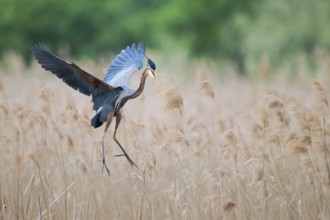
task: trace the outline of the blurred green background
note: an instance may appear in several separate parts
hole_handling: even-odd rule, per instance
[[[166,52],[168,56],[174,55],[179,51],[188,51],[191,57],[227,61],[233,64],[241,74],[245,74],[253,64],[258,63],[266,56],[274,66],[292,60],[301,55],[311,59],[316,50],[321,49],[326,51],[330,49],[330,0],[324,0],[233,0],[97,0],[0,0],[0,56],[9,51],[13,51],[22,54],[28,61],[31,57],[30,47],[36,43],[41,42],[53,49],[63,47],[68,48],[72,56],[94,57],[120,50],[125,46],[133,42],[144,41],[150,47],[157,51]]]

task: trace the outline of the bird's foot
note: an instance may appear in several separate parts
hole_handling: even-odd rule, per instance
[[[105,170],[106,170],[109,176],[110,176],[110,170],[109,170],[106,162],[105,159],[102,159],[102,174],[105,168]]]
[[[108,168],[105,158],[104,148],[104,144],[102,140],[102,174],[105,168],[105,170],[106,170],[109,176],[110,176],[110,170]]]
[[[118,157],[125,156],[126,158],[129,162],[132,167],[135,166],[137,169],[138,167],[134,162],[128,155],[124,153],[124,154],[113,155],[116,157]]]

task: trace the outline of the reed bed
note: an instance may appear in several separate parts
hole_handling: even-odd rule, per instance
[[[186,67],[175,68],[178,64],[174,61],[167,66],[158,66],[159,83],[155,84],[151,79],[147,79],[145,92],[137,99],[127,103],[123,110],[123,121],[116,135],[139,168],[131,167],[125,158],[112,157],[121,152],[112,139],[113,125],[109,129],[105,139],[106,155],[111,174],[102,173],[100,138],[104,128],[92,130],[89,120],[93,115],[91,99],[74,91],[58,79],[35,64],[27,68],[18,57],[13,56],[6,59],[0,70],[0,219],[330,219],[330,157],[329,153],[330,135],[329,93],[330,75],[329,61],[320,62],[317,70],[312,78],[307,69],[299,70],[294,80],[286,76],[287,70],[273,76],[263,74],[253,79],[242,79],[213,65],[210,71],[207,64],[196,63]],[[106,66],[106,61],[86,62],[82,66],[94,73],[102,73]],[[138,85],[139,76],[132,79],[132,86]]]

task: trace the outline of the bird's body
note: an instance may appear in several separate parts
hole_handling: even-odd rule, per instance
[[[104,134],[101,141],[102,145],[102,157],[104,166],[109,173],[104,156],[104,136],[114,117],[116,118],[116,123],[113,138],[122,150],[123,154],[118,156],[125,156],[132,166],[136,165],[127,154],[116,138],[116,132],[121,120],[121,115],[120,110],[129,99],[135,98],[141,94],[144,88],[146,78],[148,75],[155,78],[155,64],[148,58],[148,64],[142,74],[140,86],[137,90],[134,90],[129,87],[128,82],[131,75],[143,67],[143,60],[145,56],[145,46],[140,42],[136,48],[135,43],[130,47],[128,46],[117,55],[110,65],[106,73],[103,81],[86,72],[74,63],[69,63],[57,56],[51,53],[46,47],[39,44],[33,47],[33,54],[43,68],[51,72],[64,81],[68,85],[74,89],[88,96],[92,95],[93,108],[96,112],[96,114],[91,120],[91,126],[97,128],[106,123]]]

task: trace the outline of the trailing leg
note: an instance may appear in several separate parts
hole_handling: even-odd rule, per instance
[[[116,137],[116,133],[119,125],[121,121],[121,113],[122,112],[118,111],[116,117],[116,119],[115,130],[113,134],[113,138],[118,145],[121,149],[123,153],[124,154],[114,155],[117,157],[121,156],[125,156],[126,158],[129,162],[131,166],[136,166],[138,169],[138,167],[128,155],[125,150],[121,145],[117,139]]]
[[[100,142],[102,146],[102,174],[104,169],[106,170],[109,176],[110,176],[110,170],[109,170],[105,159],[104,146],[104,139],[107,131],[111,123],[113,116],[113,112],[110,112],[107,117],[106,126],[102,137],[100,141]]]

